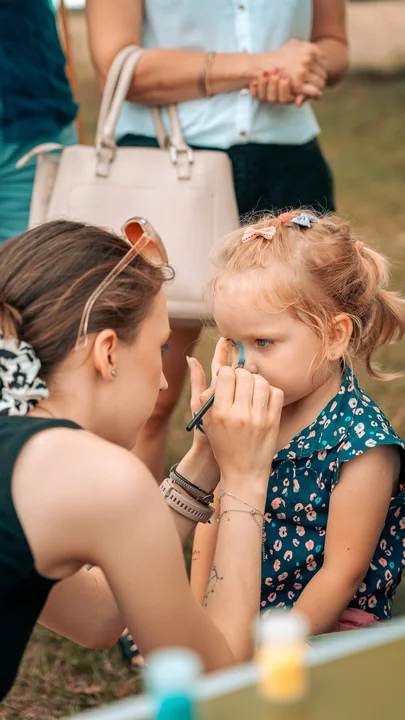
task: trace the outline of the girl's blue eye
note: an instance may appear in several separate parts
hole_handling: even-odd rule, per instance
[[[161,351],[162,357],[166,351],[169,350],[169,345],[170,344],[166,343],[161,347]]]
[[[262,339],[257,339],[256,342],[259,347],[263,348],[267,348],[273,345],[274,345],[274,341],[270,340]]]

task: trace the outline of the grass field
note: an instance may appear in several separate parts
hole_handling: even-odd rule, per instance
[[[363,233],[365,241],[388,254],[393,262],[392,284],[398,289],[404,289],[405,213],[404,193],[405,183],[405,145],[404,141],[405,85],[404,78],[399,76],[390,78],[352,77],[338,90],[330,91],[316,110],[323,130],[322,144],[335,172],[339,213],[352,220]],[[52,720],[135,692],[139,687],[138,677],[121,664],[116,648],[110,651],[91,651],[80,648],[44,630],[36,630],[26,654],[17,685],[0,710],[0,720]],[[365,379],[364,386],[381,405],[399,432],[405,433],[405,379],[389,383],[378,383]],[[187,447],[187,439],[184,429],[188,415],[188,394],[186,389],[173,422],[168,462],[179,458]],[[91,139],[94,128],[98,94],[87,69],[81,76],[80,92],[87,138]],[[404,367],[405,347],[404,343],[382,353],[381,361],[392,370],[400,370]],[[215,337],[214,331],[206,330],[198,347],[198,357],[208,366]]]

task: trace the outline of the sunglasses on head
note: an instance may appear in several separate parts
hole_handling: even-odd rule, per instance
[[[169,263],[166,249],[160,236],[151,224],[145,219],[141,217],[134,217],[125,222],[121,229],[121,236],[130,247],[128,251],[89,297],[85,305],[81,319],[76,344],[76,349],[86,348],[88,341],[88,328],[91,311],[95,303],[100,296],[138,254],[148,263],[156,267],[163,267]]]

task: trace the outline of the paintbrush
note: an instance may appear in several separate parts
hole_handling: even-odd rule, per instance
[[[208,410],[210,409],[214,402],[215,396],[215,391],[213,394],[206,402],[201,408],[194,416],[190,423],[186,427],[186,431],[191,432],[197,426],[203,433],[202,426],[202,419]],[[242,368],[244,367],[246,362],[244,354],[244,348],[241,342],[237,341],[236,344],[238,348],[239,352],[239,359],[235,369]]]

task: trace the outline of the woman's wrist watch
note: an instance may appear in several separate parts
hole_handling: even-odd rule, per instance
[[[166,478],[160,485],[160,489],[168,505],[178,513],[196,522],[208,523],[214,512],[214,508],[192,498],[191,496],[183,494],[176,486],[176,482],[170,478]]]

